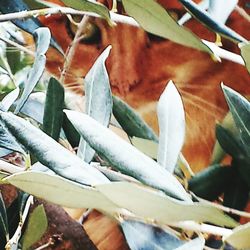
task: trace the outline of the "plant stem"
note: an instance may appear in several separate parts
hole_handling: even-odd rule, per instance
[[[89,18],[90,17],[85,15],[82,19],[78,26],[75,36],[67,52],[65,57],[65,61],[61,75],[60,79],[60,83],[63,84],[64,84],[65,80],[65,78],[69,70],[73,60],[73,58],[75,54],[77,46],[80,40],[81,39],[79,39],[84,32],[86,28],[87,23],[88,23]]]
[[[12,164],[0,159],[0,170],[7,172],[11,174],[22,172],[25,170],[25,169]]]
[[[55,7],[53,8],[48,8],[36,10],[27,11],[23,11],[15,13],[12,13],[0,15],[0,22],[3,21],[8,21],[16,19],[28,18],[28,17],[44,15],[49,15],[61,13],[61,14],[84,15],[92,16],[100,18],[102,17],[96,14],[96,13],[80,11],[72,9],[73,8],[63,7]],[[239,64],[244,65],[244,62],[240,55],[230,52],[215,45],[214,43],[206,41],[207,40],[202,40],[206,45],[210,47],[215,53],[216,51],[216,55],[222,58]],[[126,16],[110,12],[111,20],[115,22],[118,22],[127,24],[133,26],[140,27],[140,25],[131,17]]]
[[[31,204],[33,204],[33,196],[29,196],[29,197],[26,203],[21,219],[17,228],[14,235],[13,236],[7,243],[5,248],[8,249],[12,249],[12,246],[17,246],[22,232],[22,228],[26,219],[28,215],[28,214]]]

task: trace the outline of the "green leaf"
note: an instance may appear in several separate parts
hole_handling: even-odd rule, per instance
[[[48,223],[46,213],[44,209],[43,205],[39,205],[34,209],[30,215],[28,222],[27,227],[24,233],[22,240],[23,240],[22,245],[22,249],[27,250],[35,243],[41,238],[46,231],[48,226]]]
[[[233,233],[228,236],[224,237],[223,240],[232,246],[237,249],[249,249],[250,247],[249,234],[250,236],[250,223],[246,223],[248,224],[238,226],[234,230],[233,228]]]
[[[79,134],[67,117],[65,113],[64,112],[63,118],[63,122],[62,126],[67,139],[73,148],[78,147],[80,140],[80,136]]]
[[[21,146],[20,145],[17,141],[15,137],[9,132],[5,125],[1,122],[0,123],[0,147],[2,147],[9,150],[13,151],[18,152],[24,155],[25,153]]]
[[[158,142],[158,139],[154,132],[145,122],[135,110],[126,103],[119,98],[115,96],[113,96],[113,113],[116,119],[126,133],[131,137],[135,136],[135,137],[152,140]]]
[[[20,0],[11,0],[13,1],[5,0],[0,0],[0,11],[4,14],[29,10],[29,8],[25,3],[24,1]],[[32,17],[31,18],[23,19],[16,19],[12,21],[15,25],[27,32],[33,35],[36,29],[37,29],[42,26],[41,22],[36,18]],[[62,55],[64,54],[61,48],[55,40],[54,38],[51,38],[50,42],[51,46],[52,46],[58,50]]]
[[[93,12],[103,17],[109,24],[109,25],[113,25],[112,20],[111,22],[109,11],[107,7],[106,7],[102,4],[97,2],[85,0],[62,0],[62,1],[65,5],[78,10],[85,11]]]
[[[17,87],[6,95],[1,102],[1,110],[4,111],[8,111],[11,106],[15,101],[18,97],[20,91],[19,87]]]
[[[226,130],[230,131],[230,132],[234,137],[237,136],[238,136],[238,132],[234,122],[233,119],[232,115],[229,111],[223,120],[220,125],[224,127]],[[211,158],[212,165],[213,164],[217,164],[221,162],[221,161],[224,157],[225,156],[225,152],[222,148],[217,139],[216,142],[214,146],[213,151]]]
[[[205,239],[202,237],[198,237],[194,239],[175,249],[176,250],[188,250],[192,249],[199,250],[203,250],[205,246]]]
[[[154,141],[146,139],[136,137],[132,137],[131,140],[132,144],[139,150],[148,156],[154,159],[157,159],[158,144]]]
[[[183,241],[179,240],[173,233],[169,232],[158,227],[135,221],[125,220],[120,224],[127,242],[131,250],[150,250],[154,249],[161,250],[171,250],[176,248],[183,244]]]
[[[160,133],[159,140],[157,162],[171,173],[173,173],[180,153],[182,147],[184,142],[185,132],[185,117],[183,105],[181,98],[179,94],[172,81],[170,81],[161,96],[158,103],[157,112]]]
[[[242,179],[237,170],[235,173],[231,178],[230,183],[227,184],[229,185],[225,185],[225,189],[223,203],[224,206],[232,208],[239,210],[244,210],[249,200],[249,188],[243,178]],[[240,218],[237,216],[232,215],[230,216],[237,220]],[[239,166],[235,166],[235,162],[233,168],[239,168]],[[247,177],[249,181],[249,174]]]
[[[220,194],[224,192],[224,191],[228,185],[232,185],[230,183],[235,173],[235,172],[232,167],[223,167],[219,165],[213,165],[215,166],[210,166],[204,170],[195,175],[194,177],[189,180],[188,184],[189,190],[190,190],[198,196],[207,200],[213,201],[213,200],[217,199]]]
[[[74,111],[66,110],[65,112],[69,119],[80,134],[102,158],[106,160],[115,168],[124,173],[134,177],[140,181],[146,184],[161,190],[172,196],[185,200],[190,200],[190,198],[182,186],[175,177],[150,158],[142,153],[130,144],[108,129],[87,115]]]
[[[5,236],[6,241],[10,240],[9,239],[9,234],[8,223],[6,210],[4,201],[3,200],[1,192],[0,193],[0,232],[4,234]]]
[[[241,51],[241,55],[245,63],[245,65],[249,73],[250,73],[250,42],[246,42],[248,43],[241,43],[240,42],[239,47]]]
[[[95,184],[108,182],[107,178],[97,170],[95,168],[91,168],[87,163],[85,163],[71,152],[62,146],[53,139],[31,124],[23,119],[14,115],[10,113],[0,112],[0,119],[5,125],[11,133],[18,141],[22,144],[43,164],[58,174],[64,177],[77,182],[90,185],[95,185]]]
[[[221,1],[214,0],[210,0],[209,2],[209,6],[208,11],[213,18],[217,22],[225,24],[225,23],[229,16],[231,14],[238,2],[238,0],[219,0]]]
[[[226,26],[222,23],[217,21],[214,17],[207,12],[201,9],[197,4],[192,1],[188,0],[180,0],[180,1],[183,5],[190,13],[193,16],[210,29],[216,33],[220,34],[222,36],[235,42],[246,42],[247,40],[243,37],[231,29]]]
[[[245,154],[245,151],[240,141],[229,132],[231,131],[229,131],[222,126],[218,124],[216,126],[216,137],[219,143],[225,152],[230,155],[234,158],[236,159],[236,158],[240,159],[244,158]]]
[[[109,124],[112,112],[112,96],[110,86],[109,77],[105,66],[105,62],[111,50],[111,46],[108,46],[97,59],[92,67],[85,77],[84,82],[85,90],[86,108],[85,110],[88,115],[99,122],[103,125],[107,127]],[[83,159],[87,162],[91,161],[95,153],[95,151],[89,146],[85,140],[81,136],[80,144],[77,153],[78,156]]]
[[[249,156],[250,153],[250,104],[247,99],[242,96],[238,93],[230,88],[223,85],[222,84],[222,88],[231,112],[235,123],[241,138],[241,140],[244,145],[246,151]]]
[[[190,202],[176,200],[165,195],[161,192],[133,183],[125,182],[113,182],[113,183],[96,186],[97,190],[104,194],[107,198],[113,201],[117,206],[126,208],[140,218],[149,219],[155,221],[160,224],[189,220],[193,220],[197,222],[207,222],[222,226],[234,227],[237,223],[217,208],[213,206],[199,202],[194,203]]]
[[[125,9],[127,13],[131,16],[147,31],[161,37],[166,38],[179,44],[197,49],[208,53],[213,55],[213,52],[194,34],[190,31],[183,27],[177,24],[174,19],[170,16],[166,10],[154,0],[139,0],[141,1],[133,0],[122,0]]]
[[[104,195],[97,191],[95,188],[78,184],[67,180],[59,176],[35,171],[30,171],[12,175],[4,179],[9,183],[28,193],[40,198],[59,205],[71,208],[91,208],[109,212],[112,213],[118,212],[118,207],[104,196]]]
[[[43,121],[43,128],[44,132],[51,136],[53,139],[58,140],[59,138],[63,118],[64,96],[64,89],[62,85],[54,78],[50,78],[47,90],[46,97],[44,112]]]
[[[23,106],[24,104],[27,100],[29,96],[41,77],[45,68],[46,58],[45,54],[49,47],[50,37],[51,37],[50,32],[48,28],[38,28],[33,34],[37,36],[36,43],[37,48],[36,51],[36,55],[35,60],[33,66],[29,75],[22,94],[20,98],[17,103],[16,110],[15,108],[15,113],[18,113]]]

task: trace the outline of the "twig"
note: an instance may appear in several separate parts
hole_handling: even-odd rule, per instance
[[[75,36],[69,48],[65,58],[66,58],[65,61],[61,75],[60,80],[61,84],[64,84],[65,78],[66,75],[69,70],[72,63],[73,57],[74,57],[77,46],[80,40],[79,39],[84,31],[85,31],[87,23],[88,23],[89,18],[90,17],[85,15],[82,19],[78,26]]]
[[[216,226],[205,224],[201,224],[191,221],[183,221],[185,222],[180,222],[172,223],[168,224],[168,225],[186,230],[193,231],[210,234],[220,236],[228,236],[232,234],[232,230]]]
[[[229,214],[232,214],[237,215],[241,217],[250,218],[250,213],[243,211],[242,211],[235,209],[223,206],[224,205],[217,204],[206,200],[199,197],[198,197],[192,193],[192,197],[193,195],[198,200],[206,204],[206,203],[219,209]]]
[[[18,244],[18,242],[21,236],[22,230],[22,228],[26,219],[28,215],[28,214],[31,204],[33,204],[33,196],[29,196],[28,201],[27,199],[26,205],[23,212],[20,223],[19,224],[16,230],[14,235],[13,236],[7,243],[5,249],[12,249],[12,246],[15,245],[17,246]]]
[[[19,44],[9,39],[5,38],[2,36],[1,35],[0,40],[1,40],[8,44],[17,48],[21,51],[22,51],[34,57],[35,55],[35,53],[34,52]]]
[[[46,15],[59,14],[57,13],[63,14],[82,15],[95,16],[93,17],[103,18],[95,13],[80,11],[75,10],[71,8],[65,7],[56,7],[54,8],[47,8],[38,10],[24,11],[13,13],[8,14],[0,15],[0,22],[3,21],[7,21],[17,19],[27,18],[33,16]],[[239,64],[244,65],[244,62],[240,55],[230,52],[215,45],[214,43],[206,41],[207,40],[202,40],[205,44],[211,48],[218,56],[222,58]],[[133,26],[139,27],[140,25],[131,17],[126,16],[110,12],[111,19],[112,21],[117,22],[124,23]]]

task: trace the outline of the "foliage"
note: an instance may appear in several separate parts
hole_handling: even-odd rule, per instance
[[[236,248],[249,248],[249,224],[239,226],[235,220],[224,213],[227,209],[207,201],[220,201],[223,193],[223,205],[242,210],[246,207],[250,185],[250,161],[249,157],[250,147],[250,104],[242,95],[223,85],[222,88],[232,116],[234,125],[226,127],[221,124],[216,127],[216,136],[222,150],[232,158],[231,163],[224,167],[221,161],[221,151],[216,165],[210,166],[200,173],[189,179],[183,173],[179,179],[173,174],[182,168],[181,151],[185,135],[185,114],[180,95],[173,82],[169,82],[158,102],[158,116],[160,132],[158,138],[152,130],[133,109],[117,97],[112,95],[105,63],[111,47],[107,48],[96,61],[85,78],[86,96],[86,114],[71,110],[66,110],[65,95],[62,85],[54,77],[42,78],[45,68],[46,58],[45,54],[50,44],[60,51],[62,50],[51,36],[48,28],[41,27],[34,17],[24,21],[18,20],[13,23],[36,36],[36,50],[33,65],[26,70],[22,57],[24,52],[19,51],[15,60],[3,50],[1,57],[1,66],[9,81],[3,92],[0,108],[0,137],[1,155],[10,152],[17,152],[21,155],[24,168],[20,169],[20,173],[4,173],[1,181],[13,185],[21,190],[12,207],[6,208],[0,194],[0,248],[11,249],[28,249],[41,238],[47,227],[47,218],[42,206],[36,207],[18,238],[16,234],[24,224],[29,207],[28,196],[32,195],[62,206],[77,208],[87,208],[96,209],[116,219],[120,224],[130,249],[203,249],[205,242],[203,235],[198,231],[199,223],[210,228],[210,234],[215,229],[222,233],[227,232],[221,240],[224,244],[229,244]],[[203,51],[217,57],[203,41],[180,25],[158,4],[152,0],[137,1],[133,0],[122,0],[125,10],[140,23],[145,30],[183,45]],[[201,22],[208,26],[211,30],[236,42],[241,42],[241,51],[248,69],[248,42],[223,24],[230,11],[226,8],[221,21],[218,17],[218,6],[213,2],[213,10],[217,17],[215,18],[189,1],[182,0],[183,5]],[[67,6],[99,14],[111,25],[110,12],[103,5],[90,1],[63,1]],[[95,161],[122,173],[123,181],[116,182],[91,165]],[[112,113],[122,128],[132,141],[127,143],[108,128]],[[1,13],[22,10],[28,6],[20,1],[0,1]],[[186,229],[183,225],[183,221],[192,221],[187,226],[194,239],[183,239],[176,228]],[[37,84],[41,84],[46,92],[39,100],[34,97]],[[28,77],[24,84],[18,84],[18,72]],[[143,149],[143,144],[150,145],[150,150]],[[77,155],[71,149],[78,145]],[[164,225],[174,226],[171,230]],[[184,188],[182,184],[189,183]],[[66,149],[63,145],[70,145]]]

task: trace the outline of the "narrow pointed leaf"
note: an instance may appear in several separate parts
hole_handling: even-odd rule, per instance
[[[109,11],[107,7],[99,3],[94,1],[82,0],[62,0],[62,1],[65,5],[79,10],[93,12],[100,15],[101,16],[111,25],[112,25],[112,20],[111,22]]]
[[[227,130],[235,137],[239,136],[238,135],[238,131],[237,129],[231,113],[229,111],[223,120],[220,125],[221,126]],[[216,164],[220,163],[222,159],[223,159],[225,155],[225,151],[222,148],[217,139],[213,149],[213,154],[212,152],[211,160],[212,164]]]
[[[237,223],[229,217],[223,214],[223,212],[215,207],[207,204],[199,203],[192,203],[184,201],[179,201],[167,196],[161,192],[134,183],[124,182],[114,182],[108,184],[95,186],[98,190],[120,207],[126,208],[140,218],[148,219],[156,221],[160,224],[189,220],[193,220],[197,222],[207,222],[222,226],[234,227]]]
[[[225,152],[233,157],[233,158],[237,159],[245,158],[243,157],[247,154],[246,153],[242,144],[237,137],[235,137],[226,129],[222,126],[220,125],[216,125],[216,137],[219,143]]]
[[[146,184],[162,190],[168,194],[183,200],[190,200],[189,196],[182,186],[174,176],[164,169],[153,160],[142,153],[130,144],[122,139],[117,135],[87,115],[75,111],[65,110],[65,112],[69,119],[80,134],[96,151],[99,155],[109,162],[113,167],[124,173],[134,177]]]
[[[159,138],[158,153],[157,160],[160,165],[165,168],[171,173],[173,173],[176,164],[182,147],[184,142],[185,132],[185,117],[183,105],[181,98],[179,94],[172,81],[170,81],[167,86],[160,98],[158,104],[157,111],[159,126],[160,133]]]
[[[238,0],[219,0],[221,1],[214,0],[210,0],[209,2],[209,6],[208,11],[213,18],[218,22],[224,24],[225,24],[226,21],[231,13],[234,9],[238,2]]]
[[[43,235],[46,231],[48,226],[48,222],[45,210],[44,209],[43,205],[39,205],[33,210],[29,217],[28,223],[22,239],[22,249],[27,250],[35,243],[40,240]]]
[[[213,31],[228,39],[229,39],[237,43],[240,42],[247,42],[247,40],[243,37],[231,29],[226,26],[222,23],[215,20],[215,19],[212,15],[205,11],[200,8],[197,4],[190,0],[180,0],[180,1],[183,5],[191,14],[193,16],[196,18],[206,26]]]
[[[179,25],[175,21],[168,13],[163,7],[153,0],[139,0],[141,1],[133,0],[122,0],[125,9],[127,13],[131,16],[147,31],[151,33],[170,40],[182,45],[190,47],[212,54],[213,52],[195,35],[190,31],[183,27]]]
[[[34,154],[39,161],[46,166],[58,174],[64,177],[77,182],[89,185],[94,185],[98,183],[103,183],[108,182],[108,179],[96,169],[91,167],[86,163],[58,143],[39,129],[35,127],[25,120],[10,113],[0,112],[0,119],[5,125],[15,138],[33,154]]]
[[[205,239],[202,237],[198,237],[194,239],[175,249],[176,250],[188,250],[192,249],[199,250],[203,250],[205,245]]]
[[[246,42],[248,43],[241,43],[240,42],[239,47],[241,51],[241,56],[242,56],[245,63],[245,65],[249,73],[250,73],[250,42]]]
[[[249,234],[250,236],[250,223],[246,223],[248,224],[241,225],[233,229],[233,233],[228,236],[223,238],[224,241],[228,243],[232,246],[237,249],[249,249],[250,247]]]
[[[25,2],[21,0],[11,0],[13,1],[5,0],[0,0],[0,11],[4,14],[29,10],[29,8]],[[13,21],[12,21],[15,25],[29,33],[33,35],[36,29],[43,26],[40,21],[36,18],[32,17],[25,19],[16,19]],[[54,38],[51,38],[50,42],[51,46],[52,46],[58,50],[59,52],[63,54],[63,52],[61,48],[55,40]]]
[[[245,149],[248,154],[250,154],[250,104],[248,100],[235,91],[228,87],[224,86],[222,86],[222,88],[231,112],[235,123],[240,135],[242,143],[244,144]]]
[[[49,82],[46,95],[46,99],[44,112],[43,121],[43,128],[44,132],[51,136],[53,139],[58,140],[59,138],[60,132],[62,125],[63,118],[64,96],[64,89],[62,85],[54,78],[51,78]]]
[[[171,250],[176,248],[183,244],[184,242],[180,240],[175,236],[169,232],[166,231],[158,227],[152,226],[141,222],[124,220],[121,224],[121,226],[127,242],[131,250],[150,250],[154,249],[161,250]]]
[[[34,34],[37,36],[36,47],[37,45],[35,60],[30,73],[26,82],[25,85],[23,92],[19,100],[18,101],[15,111],[15,113],[18,113],[23,106],[24,104],[27,100],[29,96],[41,77],[45,68],[46,58],[45,54],[49,46],[50,36],[50,32],[48,28],[40,28],[36,30]]]
[[[4,124],[5,123],[0,122],[0,147],[1,147],[8,150],[21,153],[21,154],[25,154],[24,150],[22,148],[16,139],[8,130]]]
[[[94,208],[100,210],[117,212],[118,207],[115,205],[103,195],[94,188],[88,186],[80,185],[71,181],[69,181],[56,175],[52,175],[48,173],[44,173],[32,171],[28,171],[17,174],[12,175],[6,178],[5,180],[15,186],[24,191],[37,197],[59,205],[71,208]]]
[[[1,110],[4,111],[8,111],[11,106],[15,101],[18,97],[20,90],[18,87],[12,91],[5,96],[1,102],[1,108],[2,106]]]
[[[178,24],[181,25],[185,24],[186,22],[192,18],[192,14],[191,16],[190,13],[187,12],[186,14],[181,17],[178,21]],[[201,9],[206,10],[207,10],[209,6],[210,0],[204,0],[200,2],[199,1],[198,5]]]
[[[198,196],[204,199],[212,201],[218,198],[218,196],[222,194],[225,191],[226,187],[231,185],[231,181],[235,174],[234,168],[230,167],[223,167],[219,165],[213,165],[215,166],[210,166],[204,170],[197,174],[192,178],[189,180],[188,185],[190,191],[191,191]]]
[[[112,112],[112,96],[110,86],[109,77],[105,66],[105,62],[111,50],[111,46],[108,46],[98,58],[86,76],[84,82],[85,89],[86,107],[85,111],[91,117],[99,122],[103,125],[107,127],[109,124]],[[83,159],[87,162],[91,161],[93,157],[95,152],[87,143],[83,138],[81,138],[79,147],[77,153],[79,157]]]
[[[135,136],[135,137],[152,140],[157,142],[158,140],[157,136],[156,135],[152,129],[146,123],[135,110],[126,103],[119,98],[120,97],[113,96],[113,113],[116,119],[126,133],[131,137]]]

